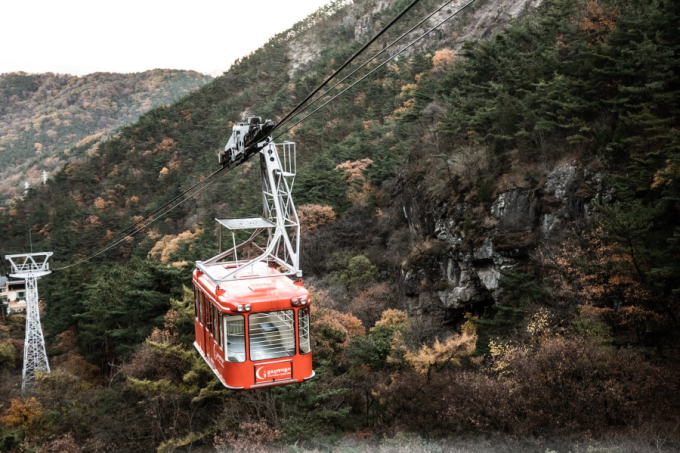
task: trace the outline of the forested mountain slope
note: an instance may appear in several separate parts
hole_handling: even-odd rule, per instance
[[[303,221],[303,268],[313,295],[312,332],[316,378],[303,384],[248,393],[227,393],[193,349],[193,296],[187,288],[193,261],[212,256],[217,246],[213,217],[257,216],[261,208],[257,165],[247,163],[218,180],[197,197],[90,262],[59,270],[41,280],[46,332],[53,372],[42,378],[34,401],[16,398],[20,377],[21,319],[9,318],[0,333],[4,399],[3,442],[13,448],[28,441],[53,449],[62,444],[81,451],[187,451],[198,446],[219,450],[263,450],[275,443],[310,449],[330,449],[339,437],[361,438],[404,431],[432,437],[494,435],[533,439],[576,439],[581,445],[565,445],[564,451],[602,451],[586,446],[593,439],[627,435],[638,451],[678,449],[678,318],[680,314],[678,96],[680,85],[680,4],[671,0],[552,0],[541,2],[482,0],[408,56],[397,59],[285,136],[298,144],[298,172],[294,195]],[[31,230],[35,247],[55,252],[53,268],[72,263],[133,220],[168,201],[215,170],[217,151],[224,146],[232,123],[253,114],[278,120],[408,1],[360,1],[333,3],[235,64],[226,74],[172,105],[153,109],[87,156],[70,163],[50,181],[2,214],[1,231],[6,252],[26,251]],[[392,33],[394,37],[438,4],[427,0]]]
[[[0,197],[6,201],[12,197],[23,195],[24,183],[28,181],[31,186],[41,183],[41,171],[46,170],[49,176],[62,168],[65,162],[75,156],[68,150],[76,145],[93,147],[117,128],[135,121],[140,115],[157,106],[172,103],[213,78],[191,71],[155,69],[141,73],[130,74],[96,73],[80,77],[60,74],[32,74],[20,73],[0,74]]]

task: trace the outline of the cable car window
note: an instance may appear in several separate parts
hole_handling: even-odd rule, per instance
[[[211,304],[211,330],[212,334],[215,339],[217,338],[217,329],[218,331],[217,324],[217,310],[215,306],[216,305]]]
[[[198,292],[196,288],[194,288],[195,303],[194,304],[195,314],[195,318],[198,318]]]
[[[202,292],[199,291],[197,301],[199,313],[199,320],[200,324],[204,325],[203,312],[203,296]]]
[[[222,326],[222,320],[223,316],[221,312],[218,312],[218,316],[216,324],[217,334],[216,339],[217,337],[218,344],[222,349],[223,347]]]
[[[287,357],[295,355],[295,320],[294,309],[274,312],[250,314],[249,319],[249,329],[250,355],[252,361]]]
[[[298,314],[299,346],[301,354],[306,354],[311,351],[310,338],[310,329],[309,308],[303,308],[298,310]]]
[[[224,328],[226,340],[225,355],[228,362],[244,362],[246,357],[245,340],[244,315],[226,315],[224,318]]]

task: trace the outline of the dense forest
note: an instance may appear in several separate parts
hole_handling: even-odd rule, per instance
[[[333,2],[233,65],[227,73],[172,104],[154,108],[81,159],[71,162],[0,215],[3,254],[23,252],[31,245],[54,252],[52,274],[40,280],[43,320],[52,373],[39,376],[34,396],[20,397],[23,316],[7,316],[0,326],[0,451],[267,451],[275,447],[290,451],[520,451],[553,452],[676,451],[680,445],[680,365],[678,352],[680,304],[680,4],[674,0],[546,0],[533,9],[518,1],[480,0],[425,45],[394,60],[283,137],[298,144],[298,171],[294,194],[302,222],[302,266],[312,297],[312,332],[315,378],[302,384],[241,393],[226,390],[192,347],[194,314],[190,277],[194,262],[212,256],[218,248],[214,217],[256,216],[262,210],[258,167],[249,162],[231,171],[192,200],[89,262],[77,262],[113,235],[212,173],[234,122],[254,114],[277,121],[365,42],[366,23],[374,33],[410,1]],[[482,39],[457,42],[498,5],[524,12],[510,21],[500,13]],[[440,3],[423,0],[384,40],[394,39]],[[71,148],[75,154],[91,147],[85,144]]]
[[[31,186],[41,184],[41,171],[46,171],[49,176],[61,169],[68,161],[81,158],[88,152],[94,152],[98,142],[113,134],[117,128],[134,122],[142,114],[154,107],[172,103],[213,78],[191,71],[168,70],[156,69],[140,73],[127,74],[97,73],[80,77],[62,74],[36,74],[18,73],[0,74],[0,165],[3,169],[0,175],[0,197],[4,204],[10,199],[23,195],[24,183],[28,181]],[[79,155],[72,152],[72,147],[81,147],[85,153]]]

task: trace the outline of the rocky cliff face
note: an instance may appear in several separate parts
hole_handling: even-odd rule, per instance
[[[446,47],[459,50],[467,40],[488,39],[510,23],[512,19],[525,14],[541,4],[544,0],[477,0],[460,14],[445,23],[435,31],[404,52],[404,57]],[[355,41],[363,43],[369,40],[392,16],[386,11],[395,4],[396,0],[356,0],[353,4],[347,5],[338,12],[335,17],[329,19],[329,24],[337,22],[353,31]],[[317,36],[318,29],[311,29],[290,40],[288,56],[291,61],[290,76],[303,69],[305,65],[317,59],[322,49]],[[393,55],[424,32],[438,24],[468,2],[470,0],[455,0],[406,37],[390,54]],[[439,8],[441,2],[423,1],[422,17]],[[421,19],[413,19],[412,23],[416,23]]]
[[[407,167],[398,184],[401,208],[408,223],[413,243],[420,244],[423,251],[418,259],[405,261],[402,267],[401,276],[406,292],[408,309],[414,314],[437,315],[444,313],[456,318],[465,313],[499,302],[502,271],[530,263],[532,250],[543,241],[552,239],[571,223],[589,217],[591,201],[611,198],[611,193],[603,191],[602,174],[584,168],[574,161],[558,162],[552,169],[544,172],[533,186],[521,184],[506,190],[496,190],[489,202],[482,201],[472,194],[449,187],[432,195],[424,186],[428,175]]]

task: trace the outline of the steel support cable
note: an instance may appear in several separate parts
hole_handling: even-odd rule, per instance
[[[332,90],[362,69],[371,62],[388,50],[395,44],[413,31],[447,6],[455,0],[448,0],[437,9],[431,13],[417,24],[404,33],[385,47],[383,49],[339,81],[334,85],[302,108],[297,111],[296,114],[301,114],[314,104],[320,99],[321,99]],[[287,117],[276,125],[281,125]],[[300,107],[299,105],[296,110]]]
[[[394,59],[406,50],[411,47],[437,28],[461,12],[470,5],[476,1],[474,0],[470,0],[456,11],[444,19],[432,28],[421,35],[406,46],[394,55],[386,60],[378,66],[364,75],[358,80],[336,95],[313,111],[296,123],[274,138],[273,140],[276,140],[310,117],[337,98],[372,74],[379,69]]]
[[[336,76],[362,53],[391,27],[395,23],[417,4],[421,0],[415,0],[403,10],[388,24],[382,29],[358,51],[353,55],[339,68],[313,91],[278,123],[274,127],[269,133],[272,133],[288,120],[291,117],[310,99],[317,93],[331,80]]]
[[[51,269],[54,271],[64,270],[89,261],[123,242],[127,237],[131,237],[135,235],[139,232],[148,227],[153,223],[188,200],[196,196],[220,178],[218,177],[200,187],[193,193],[186,196],[185,198],[174,205],[169,207],[158,216],[152,219],[143,225],[128,234],[114,243],[109,245],[90,255],[89,256],[71,264],[57,268]],[[224,167],[212,175],[216,174],[226,169],[232,169],[229,167]],[[203,181],[204,183],[207,179]]]
[[[204,180],[202,180],[195,184],[191,187],[164,204],[149,213],[141,219],[129,225],[114,236],[101,242],[91,249],[90,253],[97,248],[105,246],[108,243],[117,239],[121,236],[125,237],[129,231],[133,230],[138,225],[147,220],[161,210],[173,203],[198,186],[204,184],[216,175],[224,170],[224,167],[207,176]]]

